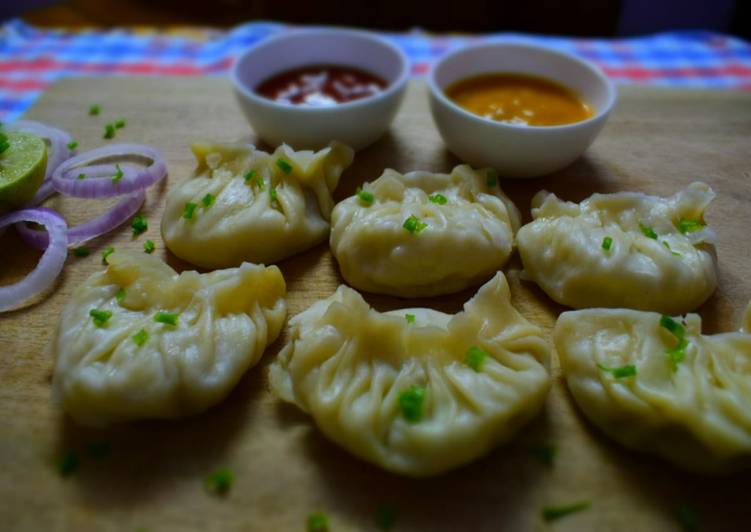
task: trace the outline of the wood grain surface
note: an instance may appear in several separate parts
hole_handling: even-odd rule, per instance
[[[627,451],[605,439],[578,414],[554,364],[555,382],[543,414],[514,441],[470,465],[434,479],[412,480],[395,476],[358,460],[325,439],[302,412],[274,400],[267,388],[266,367],[284,342],[284,335],[268,349],[261,363],[247,374],[226,401],[202,415],[179,421],[139,422],[102,431],[80,428],[65,418],[49,399],[53,356],[45,350],[59,312],[73,289],[101,267],[99,251],[107,244],[140,251],[147,237],[157,242],[157,254],[178,270],[188,267],[165,251],[158,229],[166,192],[189,175],[194,167],[188,144],[193,140],[254,140],[234,101],[228,81],[221,79],[108,78],[63,80],[46,93],[27,115],[69,130],[85,150],[105,143],[102,136],[105,122],[123,116],[128,123],[116,140],[156,145],[168,160],[169,181],[149,191],[144,211],[150,221],[148,232],[134,240],[127,225],[94,243],[91,257],[70,259],[52,295],[36,305],[0,316],[0,529],[33,531],[136,530],[162,531],[193,530],[304,530],[307,514],[318,510],[328,513],[332,531],[376,530],[374,516],[380,504],[391,503],[398,513],[394,530],[613,531],[680,530],[675,511],[685,502],[698,510],[702,530],[735,531],[747,529],[751,489],[743,476],[708,478],[685,474],[659,460]],[[697,179],[708,181],[718,194],[706,217],[719,236],[720,289],[700,310],[708,332],[734,329],[751,294],[751,241],[751,94],[633,89],[623,88],[616,111],[601,136],[578,163],[545,179],[501,182],[504,189],[529,221],[529,201],[535,192],[545,187],[566,199],[579,200],[596,191],[638,190],[667,195]],[[358,155],[337,189],[337,200],[347,196],[363,181],[376,179],[384,169],[447,171],[458,162],[445,148],[431,122],[424,85],[415,82],[388,136]],[[290,316],[332,293],[341,280],[326,244],[280,263],[288,284]],[[550,330],[560,309],[531,284],[518,280],[519,262],[515,257],[507,267],[515,304],[526,317]],[[0,239],[0,285],[22,277],[38,258],[9,230]],[[368,295],[367,299],[379,309],[423,305],[455,313],[475,289],[449,297],[414,302]],[[107,203],[56,197],[48,202],[75,224],[101,211]],[[207,494],[201,482],[205,474],[225,465],[237,475],[235,485],[224,499]],[[542,506],[591,499],[592,508],[550,524],[540,516]],[[554,467],[546,468],[529,453],[529,446],[549,442],[559,449]],[[59,457],[72,449],[80,452],[80,468],[64,478],[58,472]],[[83,451],[92,442],[109,442],[112,453],[98,460]],[[95,102],[103,107],[100,117],[89,117],[86,109]]]

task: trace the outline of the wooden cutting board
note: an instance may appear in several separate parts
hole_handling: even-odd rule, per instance
[[[702,530],[739,531],[748,527],[750,489],[745,477],[706,478],[685,474],[658,460],[627,451],[605,439],[578,414],[554,364],[555,383],[542,416],[512,442],[473,464],[437,478],[422,480],[399,478],[360,461],[326,440],[304,414],[275,400],[267,389],[266,368],[284,341],[284,336],[268,349],[262,362],[250,371],[224,403],[197,417],[171,422],[142,422],[100,431],[80,428],[64,418],[50,402],[51,356],[44,350],[61,309],[73,289],[101,266],[99,251],[107,244],[140,251],[147,237],[157,242],[157,254],[178,270],[187,266],[165,251],[158,229],[166,192],[192,173],[193,161],[187,145],[194,139],[255,140],[235,104],[229,83],[222,79],[67,79],[50,89],[27,115],[71,131],[83,150],[101,145],[104,123],[123,116],[129,122],[116,139],[158,146],[168,161],[169,180],[149,192],[144,212],[151,223],[147,233],[134,240],[127,225],[95,243],[97,252],[86,258],[70,258],[54,294],[34,307],[0,315],[0,528],[6,530],[264,530],[304,530],[307,514],[319,510],[329,514],[332,531],[375,530],[376,507],[387,501],[397,509],[396,530],[547,530],[648,531],[679,530],[675,510],[684,502],[698,510]],[[575,165],[546,179],[502,182],[503,187],[528,219],[530,197],[544,187],[567,199],[580,200],[594,192],[634,190],[667,195],[697,179],[708,181],[719,195],[706,216],[719,235],[720,289],[700,311],[710,332],[735,329],[751,293],[751,241],[751,94],[622,88],[617,109],[599,139]],[[447,171],[459,161],[447,152],[431,122],[425,86],[415,82],[388,136],[359,154],[337,190],[337,200],[347,196],[363,181],[376,179],[383,169]],[[290,316],[332,293],[341,280],[326,244],[279,264],[288,282]],[[550,330],[561,308],[552,304],[538,288],[518,280],[519,261],[516,257],[507,268],[515,303],[526,317]],[[27,249],[11,230],[0,238],[0,285],[17,279],[32,267],[39,254]],[[475,289],[450,297],[412,302],[368,295],[367,299],[379,309],[423,305],[455,313]],[[204,475],[224,465],[236,474],[236,483],[226,498],[211,497],[201,485]],[[72,224],[103,210],[102,202],[56,198],[48,204],[61,211]],[[583,500],[592,500],[592,508],[547,525],[540,516],[542,506]],[[559,451],[554,467],[546,468],[529,453],[529,445],[552,442]],[[79,471],[63,479],[56,470],[61,455],[76,448],[81,455]],[[111,444],[110,456],[97,460],[80,451],[93,441]],[[91,118],[86,112],[91,104],[100,103],[102,115]]]

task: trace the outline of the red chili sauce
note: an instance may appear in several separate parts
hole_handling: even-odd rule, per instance
[[[323,65],[312,65],[281,72],[265,80],[256,88],[256,92],[267,98],[278,102],[311,107],[331,106],[375,95],[381,92],[388,86],[383,79],[363,70],[347,66]]]

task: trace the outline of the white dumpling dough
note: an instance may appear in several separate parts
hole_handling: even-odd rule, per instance
[[[683,360],[675,363],[667,352],[678,347],[679,339],[660,324],[661,314],[624,309],[593,309],[565,312],[558,319],[554,332],[554,342],[568,386],[576,402],[589,419],[611,437],[627,447],[657,454],[685,469],[707,473],[725,472],[751,464],[751,335],[748,331],[751,321],[751,304],[741,332],[701,336],[701,318],[695,314],[688,314],[684,320],[686,346]],[[635,365],[636,375],[616,378],[613,372],[601,369],[598,365],[608,369]]]
[[[391,471],[415,477],[439,474],[478,458],[509,439],[542,408],[549,386],[549,348],[540,328],[527,321],[511,305],[508,284],[500,271],[464,307],[464,311],[453,316],[424,308],[404,309],[383,313],[373,310],[356,291],[342,284],[332,297],[319,301],[290,321],[289,341],[269,368],[272,392],[308,412],[325,435],[354,454]],[[419,419],[408,420],[400,405],[402,394],[414,386],[425,388]],[[476,370],[465,362],[466,353],[475,346],[488,355]],[[407,322],[407,314],[414,315],[414,323]]]
[[[193,177],[185,181],[169,193],[161,224],[162,236],[168,248],[178,257],[205,268],[221,268],[240,265],[244,261],[266,264],[276,262],[307,249],[325,240],[329,233],[329,220],[333,204],[332,194],[343,172],[353,161],[353,149],[337,142],[317,152],[292,150],[288,145],[281,145],[271,155],[248,145],[228,145],[197,143],[191,147],[199,165]],[[183,217],[188,202],[196,205],[191,218]],[[202,201],[206,194],[214,195],[214,202],[206,208]]]
[[[676,314],[688,312],[697,308],[714,292],[717,284],[716,260],[713,232],[706,226],[695,226],[696,231],[683,233],[677,228],[682,219],[703,223],[703,212],[715,196],[710,187],[702,183],[694,183],[672,196],[665,198],[630,192],[595,194],[578,204],[559,200],[556,196],[545,191],[538,193],[532,201],[532,214],[534,221],[521,228],[517,235],[517,243],[524,268],[525,277],[535,282],[556,302],[575,308],[600,307],[618,308],[622,307]],[[602,248],[606,236],[613,240],[609,250]],[[656,240],[645,235],[651,229],[657,236]]]
[[[133,255],[116,253],[109,257],[109,268],[91,276],[74,293],[62,311],[51,345],[52,353],[56,358],[53,380],[53,396],[68,414],[81,424],[102,426],[115,422],[146,418],[173,418],[199,413],[224,399],[248,369],[257,363],[267,346],[276,339],[286,317],[285,282],[279,269],[246,263],[239,267],[205,274],[189,271],[178,274],[159,259],[142,253]],[[179,314],[176,326],[156,322],[154,316],[161,311]],[[112,312],[104,326],[97,326],[90,315],[92,309]],[[133,337],[143,329],[149,338],[139,346]],[[117,293],[125,288],[125,295],[119,303]]]
[[[421,171],[402,174],[388,168],[377,180],[364,185],[364,191],[375,196],[370,206],[356,195],[337,204],[332,214],[331,249],[338,262],[343,278],[352,286],[360,290],[404,297],[433,296],[455,292],[484,281],[503,266],[513,251],[514,235],[521,223],[518,210],[491,177],[488,185],[488,170],[477,171],[466,165],[459,165],[449,174],[439,174]],[[427,225],[422,231],[411,233],[402,226],[411,215]],[[439,193],[447,200],[445,204],[433,203],[429,198]]]

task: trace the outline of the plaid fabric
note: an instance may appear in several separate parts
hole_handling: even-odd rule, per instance
[[[285,30],[288,26],[272,23],[248,23],[228,31],[189,29],[162,32],[134,29],[72,31],[37,29],[17,20],[11,20],[0,27],[0,120],[10,121],[19,117],[49,85],[61,77],[101,75],[223,75],[229,70],[235,56],[249,46],[269,36]],[[412,62],[413,75],[420,76],[427,72],[433,62],[447,52],[468,43],[486,41],[501,38],[542,44],[580,56],[597,64],[616,82],[678,87],[751,90],[751,44],[735,38],[701,31],[667,33],[644,37],[623,39],[581,39],[505,34],[475,36],[435,35],[415,31],[407,33],[382,35],[403,49]]]

